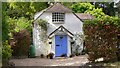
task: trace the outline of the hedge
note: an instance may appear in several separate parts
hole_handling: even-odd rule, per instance
[[[8,43],[8,41],[7,39],[4,43],[3,41],[2,53],[2,59],[4,60],[8,60],[12,55],[12,51],[11,47]]]
[[[18,32],[14,32],[13,34],[13,37],[15,41],[15,45],[16,46],[12,47],[13,51],[13,56],[19,56],[17,57],[24,56],[28,56],[28,54],[30,43],[30,33],[26,30],[25,29]]]
[[[95,62],[95,60],[99,58],[103,58],[105,62],[112,61],[116,61],[117,59],[117,54],[116,56],[117,48],[117,43],[118,39],[117,38],[118,30],[120,27],[120,19],[116,17],[110,17],[108,16],[100,19],[88,20],[84,22],[84,28],[85,40],[85,44],[86,50],[89,56],[89,61]]]

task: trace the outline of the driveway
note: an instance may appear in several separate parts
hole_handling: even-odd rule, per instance
[[[87,63],[88,62],[87,57],[87,55],[79,55],[81,56],[76,56],[71,58],[59,57],[53,59],[41,58],[36,57],[38,58],[33,58],[19,59],[13,59],[9,61],[15,63],[15,66],[81,66]]]

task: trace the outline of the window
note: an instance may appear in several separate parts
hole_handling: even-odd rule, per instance
[[[63,13],[52,13],[52,22],[62,22],[60,23],[64,22],[64,20],[65,14]]]

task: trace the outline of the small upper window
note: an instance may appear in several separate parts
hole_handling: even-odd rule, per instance
[[[64,22],[65,13],[52,13],[52,22]]]

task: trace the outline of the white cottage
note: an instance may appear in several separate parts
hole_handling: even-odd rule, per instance
[[[42,54],[46,55],[50,53],[54,53],[54,57],[60,56],[64,54],[68,57],[72,54],[76,54],[76,53],[80,54],[82,52],[83,48],[83,31],[82,26],[83,28],[83,22],[82,20],[88,19],[92,19],[92,16],[88,14],[83,14],[71,12],[73,11],[71,10],[59,3],[55,3],[55,4],[47,8],[40,12],[36,13],[34,17],[33,30],[33,44],[35,45],[36,55],[36,56],[40,56]],[[43,20],[47,21],[47,31],[45,31],[37,24],[39,19],[43,19]]]

